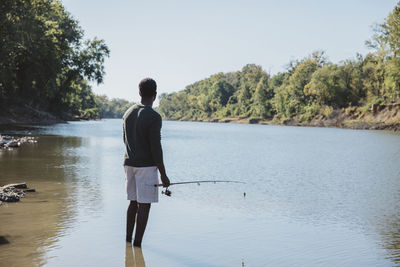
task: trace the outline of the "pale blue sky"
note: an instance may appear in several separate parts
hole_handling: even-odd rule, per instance
[[[95,93],[138,101],[137,85],[143,77],[152,77],[156,79],[159,93],[178,91],[190,84],[218,72],[238,71],[247,63],[256,63],[272,74],[282,71],[290,60],[303,58],[316,50],[324,50],[333,62],[355,57],[357,51],[365,55],[368,51],[364,43],[372,34],[371,25],[382,22],[398,1],[392,0],[338,0],[334,1],[300,0],[263,1],[245,0],[200,0],[196,1],[184,0],[137,1],[133,0],[62,0],[68,11],[79,20],[87,36],[91,38],[96,36],[105,40],[111,50],[111,55],[105,64],[107,73],[103,84],[93,87]]]

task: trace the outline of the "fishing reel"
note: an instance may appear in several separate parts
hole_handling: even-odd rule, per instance
[[[166,189],[162,191],[162,194],[166,194],[164,195],[171,197],[172,192],[167,188],[164,188]]]

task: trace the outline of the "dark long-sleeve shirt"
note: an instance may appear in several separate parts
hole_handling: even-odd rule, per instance
[[[156,166],[157,163],[161,163],[163,160],[161,142],[161,132],[162,120],[160,115],[149,106],[146,106],[138,103],[127,110],[123,117],[123,135],[126,148],[124,159],[124,165],[136,167],[141,167]]]

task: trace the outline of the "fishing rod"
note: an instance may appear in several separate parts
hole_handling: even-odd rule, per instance
[[[199,180],[197,181],[189,181],[170,183],[169,187],[170,186],[173,185],[192,184],[196,184],[200,185],[202,183],[240,183],[244,184],[246,183],[241,181],[225,180]],[[162,191],[162,194],[164,194],[167,196],[171,196],[172,193],[166,186],[165,191]],[[164,185],[162,184],[156,184],[153,186],[157,187],[161,187]]]

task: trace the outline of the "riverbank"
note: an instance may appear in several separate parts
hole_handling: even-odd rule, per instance
[[[252,124],[278,125],[297,126],[323,127],[338,128],[360,129],[381,130],[389,130],[400,131],[400,103],[396,103],[385,105],[374,105],[367,110],[363,107],[351,107],[344,109],[334,109],[324,114],[319,114],[311,119],[306,119],[301,115],[289,119],[276,117],[270,119],[266,119],[253,117],[227,117],[223,118],[213,117],[202,119],[183,118],[175,121],[187,121],[210,122],[229,123]],[[65,123],[69,121],[88,120],[83,118],[75,118],[70,116],[63,119],[53,114],[35,109],[26,105],[24,106],[14,107],[6,111],[2,110],[0,114],[0,125],[15,125],[19,124],[42,125],[48,125],[58,123]],[[173,121],[175,119],[165,118],[164,119]]]
[[[362,107],[351,107],[344,109],[335,109],[325,114],[320,114],[309,120],[300,115],[289,119],[276,117],[269,119],[242,117],[210,118],[195,120],[185,118],[178,121],[190,121],[211,122],[230,123],[278,125],[297,126],[325,127],[338,128],[359,129],[382,130],[387,130],[400,131],[400,103],[394,103],[396,104],[382,105],[373,105],[370,109],[366,110]]]
[[[26,104],[12,104],[11,104],[0,107],[0,125],[20,125],[24,124],[33,125],[49,125],[57,123],[65,123],[68,121],[74,121],[100,119],[98,116],[94,117],[89,114],[85,116],[81,117],[66,113],[56,114],[34,108]]]
[[[0,108],[0,125],[27,124],[37,124],[46,125],[65,122],[66,121],[55,115],[48,112],[44,111],[31,107],[25,104],[23,105],[6,105]]]

